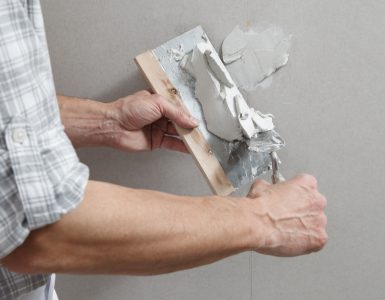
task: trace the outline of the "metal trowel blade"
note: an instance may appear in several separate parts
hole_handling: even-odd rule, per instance
[[[195,79],[180,67],[180,60],[173,55],[175,52],[182,51],[187,54],[192,51],[198,43],[205,42],[211,46],[213,52],[216,52],[201,26],[199,26],[175,38],[160,46],[152,51],[157,58],[172,83],[180,93],[181,98],[191,115],[200,120],[200,124],[199,128],[216,156],[229,179],[236,189],[254,180],[262,174],[271,169],[271,163],[270,152],[278,150],[284,146],[284,141],[275,130],[259,134],[250,140],[233,142],[229,142],[219,138],[207,130],[201,105],[195,96],[194,87]]]

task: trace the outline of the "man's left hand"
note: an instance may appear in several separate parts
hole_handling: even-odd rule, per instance
[[[187,153],[188,151],[182,140],[178,136],[174,123],[181,127],[189,129],[198,126],[198,121],[187,113],[185,109],[181,106],[173,104],[160,95],[152,94],[146,91],[141,91],[134,94],[116,101],[112,103],[116,109],[115,119],[118,121],[115,133],[111,134],[107,142],[112,147],[128,151],[146,151],[164,148]]]
[[[104,103],[97,101],[64,96],[58,96],[58,100],[60,108],[61,118],[67,134],[75,147],[106,146],[130,152],[147,151],[163,148],[187,153],[188,151],[183,142],[179,137],[173,123],[183,128],[190,129],[194,128],[198,126],[198,121],[193,117],[188,114],[182,105],[173,104],[162,96],[154,94],[151,94],[147,91],[141,91],[134,94],[109,103]]]

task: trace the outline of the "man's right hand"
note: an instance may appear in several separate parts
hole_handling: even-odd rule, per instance
[[[278,256],[295,256],[318,251],[323,248],[327,240],[327,234],[325,230],[327,220],[324,210],[326,203],[325,197],[318,192],[316,179],[310,175],[300,175],[286,182],[273,185],[261,180],[255,182],[251,188],[248,197],[252,200],[248,202],[254,215],[258,219],[257,226],[256,251],[263,254]]]
[[[20,273],[122,274],[145,275],[166,273],[211,263],[225,257],[245,251],[255,250],[261,253],[279,256],[293,256],[307,253],[321,249],[327,238],[325,231],[326,218],[323,212],[326,202],[325,198],[318,193],[315,179],[307,175],[303,175],[286,182],[274,186],[262,181],[255,182],[248,197],[239,198],[212,196],[194,197],[173,195],[147,190],[132,189],[106,183],[91,181],[87,185],[83,201],[78,206],[55,223],[36,230],[32,231],[25,242],[6,257],[0,260],[0,264],[12,271]]]

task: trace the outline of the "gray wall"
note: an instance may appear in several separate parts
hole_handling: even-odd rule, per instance
[[[331,238],[322,253],[291,259],[279,259],[253,254],[251,273],[248,253],[229,258],[213,265],[169,275],[153,277],[59,276],[57,289],[62,299],[251,299],[385,299],[385,260],[384,173],[385,161],[384,156],[385,136],[383,116],[385,112],[384,89],[385,51],[385,1],[331,0],[318,1],[312,0],[197,1],[104,0],[44,0],[43,5],[56,85],[59,93],[110,101],[146,87],[133,62],[134,55],[151,48],[201,23],[216,47],[236,24],[247,21],[268,22],[279,25],[294,36],[294,46],[289,64],[277,74],[271,87],[248,95],[249,99],[263,111],[274,113],[280,131],[289,146],[281,153],[285,176],[291,176],[298,172],[309,172],[317,176],[322,191],[330,201],[327,210],[329,220],[328,231]],[[126,154],[106,149],[83,149],[79,153],[82,160],[90,166],[92,178],[140,188],[151,188],[173,193],[197,195],[210,193],[190,156],[162,151],[143,154]]]

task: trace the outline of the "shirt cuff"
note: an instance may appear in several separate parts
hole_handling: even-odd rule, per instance
[[[62,215],[67,213],[76,207],[82,199],[89,175],[88,167],[80,162],[73,147],[61,125],[50,128],[44,133],[38,135],[23,117],[17,116],[9,123],[5,131],[5,139],[6,149],[0,149],[0,180],[1,184],[0,199],[0,257],[6,256],[25,240],[30,231],[58,221]]]

